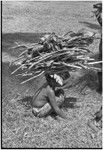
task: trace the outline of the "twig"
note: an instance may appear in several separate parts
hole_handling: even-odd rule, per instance
[[[86,63],[90,65],[91,64],[96,64],[103,63],[103,61],[98,61],[94,62]]]
[[[33,77],[28,79],[28,80],[23,81],[21,84],[23,84],[27,82],[40,76],[45,72],[43,70],[39,75],[35,76],[33,76]]]
[[[23,58],[25,56],[22,56],[13,61],[10,63],[14,63],[19,60]]]
[[[19,57],[21,56],[29,50],[26,50],[20,54]]]
[[[15,73],[17,71],[24,66],[26,65],[24,64],[23,64],[20,66],[15,70],[11,73],[11,75]]]
[[[24,73],[22,74],[15,75],[17,76],[21,75],[22,76],[30,76],[34,74],[30,73],[28,74]]]
[[[81,67],[69,64],[62,62],[60,63],[66,66],[75,68],[82,69]]]

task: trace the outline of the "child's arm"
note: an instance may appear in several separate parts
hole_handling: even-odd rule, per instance
[[[33,114],[37,114],[34,116],[40,117],[40,118],[45,116],[49,114],[53,111],[53,110],[51,105],[48,101],[43,107],[39,109],[39,111],[36,110],[38,109],[33,108]],[[61,106],[62,102],[63,104],[64,99],[64,95],[59,96],[61,97],[56,97],[56,100],[58,107]]]

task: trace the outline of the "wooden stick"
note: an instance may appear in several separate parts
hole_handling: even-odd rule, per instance
[[[61,36],[63,37],[69,34],[70,33],[75,33],[72,31],[70,31],[65,34]]]
[[[86,51],[94,54],[94,52],[92,52],[92,51],[88,49],[83,47],[84,48],[79,48],[82,50],[86,50]]]
[[[102,68],[100,68],[90,67],[89,69],[95,70],[101,72],[102,70]]]
[[[29,62],[34,60],[38,58],[39,60],[40,56],[36,56],[38,57],[31,58],[31,59],[27,61]]]
[[[101,68],[97,68],[88,66],[88,67],[82,64],[79,63],[77,63],[85,69],[89,69],[90,71],[90,69],[98,71],[99,71],[103,70]]]
[[[21,56],[29,50],[26,50],[20,54],[19,57]]]
[[[22,48],[28,48],[24,45],[19,45],[17,46],[12,47],[9,49],[15,49],[24,47]]]
[[[26,64],[23,64],[20,66],[15,70],[10,74],[12,75],[13,74],[25,65]]]
[[[82,68],[86,69],[89,69],[89,67],[85,66],[82,64],[78,63],[78,66],[79,64]]]
[[[26,50],[19,55],[20,56],[24,54],[24,53],[28,51],[28,49],[30,49],[34,48],[32,44],[32,47],[27,48],[27,50]],[[35,43],[35,45],[34,46],[38,44],[39,43]],[[38,49],[37,50],[38,52]]]
[[[27,82],[38,77],[44,73],[44,71],[42,71],[39,75],[35,76],[33,76],[33,77],[26,80],[21,83],[22,84],[26,83]]]
[[[103,61],[98,61],[94,62],[86,63],[90,65],[91,64],[96,64],[103,63]]]
[[[50,57],[50,55],[54,54],[55,53],[57,52],[53,52],[51,53],[45,55],[47,56],[43,56],[42,59],[41,58],[38,62],[34,62],[29,68],[30,69],[35,65],[36,65],[41,62]]]
[[[22,56],[13,61],[11,62],[13,63],[23,58],[25,56]]]
[[[29,76],[34,75],[32,73],[26,74],[27,73],[24,73],[16,75],[17,76],[21,75],[22,76]]]
[[[21,45],[16,42],[16,43],[18,46],[11,47],[11,49],[21,48],[19,47],[23,48],[21,47],[26,48],[32,48],[36,45],[38,45],[38,43],[35,43],[30,46],[31,47],[24,45],[26,44],[22,45]]]
[[[75,68],[82,69],[81,67],[69,64],[62,62],[64,63],[60,63],[66,66]]]
[[[77,56],[77,59],[88,60],[94,60],[94,59],[87,57],[86,58],[80,57]]]
[[[62,51],[56,51],[51,53],[45,55],[44,57],[43,55],[42,59],[40,58],[38,62],[34,62],[29,68],[30,69],[34,66],[47,59],[50,57],[51,56],[51,57],[54,57],[52,56],[51,55],[56,54],[56,53],[60,52],[64,52]],[[62,53],[55,55],[54,56],[55,57],[57,57],[61,55],[64,55],[65,53],[65,55],[70,53],[70,52],[66,50],[67,52]]]

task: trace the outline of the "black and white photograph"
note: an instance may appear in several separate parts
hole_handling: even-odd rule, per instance
[[[31,1],[1,1],[1,149],[56,149],[54,148],[63,149],[84,149],[82,148],[91,149],[91,148],[98,149],[102,149],[102,73],[102,1],[74,1],[70,0],[62,1],[57,1],[53,0],[47,1]]]

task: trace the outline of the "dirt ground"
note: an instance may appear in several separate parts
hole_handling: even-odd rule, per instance
[[[87,78],[90,76],[85,76],[88,80],[88,84],[86,85],[83,79],[76,87],[68,88],[72,81],[78,80],[78,78],[82,77],[82,72],[76,72],[76,78],[74,73],[68,81],[67,88],[65,89],[66,95],[66,99],[63,108],[63,110],[67,115],[69,119],[68,120],[64,120],[59,117],[56,119],[50,115],[45,118],[36,118],[32,113],[30,105],[30,96],[34,95],[37,89],[42,85],[44,81],[43,77],[37,79],[29,82],[23,85],[19,84],[25,79],[14,75],[11,75],[11,73],[17,66],[9,66],[9,63],[13,60],[20,54],[22,50],[14,50],[10,47],[16,46],[15,42],[29,44],[37,42],[42,35],[47,32],[55,32],[60,35],[64,34],[70,30],[77,31],[82,28],[85,28],[91,31],[93,31],[99,34],[100,33],[100,29],[95,17],[92,17],[92,7],[96,2],[91,1],[87,2],[87,1],[82,2],[77,1],[59,2],[3,2],[3,16],[2,21],[3,25],[2,46],[2,146],[5,148],[102,148],[102,132],[100,128],[96,126],[96,130],[92,129],[88,124],[88,122],[99,109],[101,108],[102,98],[100,94],[95,91],[98,86],[97,76],[96,73],[92,75],[92,78]],[[96,55],[98,52],[99,40],[94,40],[94,43],[89,47]],[[25,101],[25,105],[19,102],[23,100]]]

